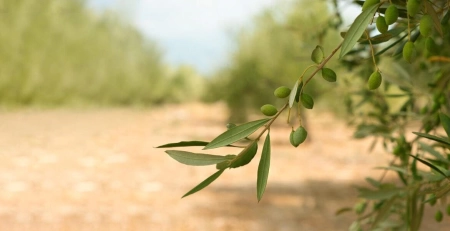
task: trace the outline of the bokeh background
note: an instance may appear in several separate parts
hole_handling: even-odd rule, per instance
[[[272,90],[281,85],[291,86],[310,63],[310,52],[319,43],[329,52],[341,41],[338,31],[323,31],[336,14],[328,1],[286,1],[264,0],[241,1],[81,0],[0,0],[0,230],[102,230],[206,230],[346,230],[355,217],[351,214],[335,216],[336,210],[357,202],[355,185],[364,184],[363,176],[379,176],[380,171],[372,168],[384,164],[388,156],[378,147],[369,153],[370,140],[352,140],[353,129],[346,124],[340,82],[330,84],[321,79],[313,80],[307,92],[316,98],[315,110],[306,114],[310,141],[296,149],[291,147],[287,138],[292,128],[281,121],[272,129],[273,157],[268,187],[262,202],[256,200],[256,160],[247,167],[229,171],[203,191],[181,200],[183,194],[214,171],[211,167],[194,168],[180,165],[155,146],[182,140],[210,140],[222,132],[228,122],[242,122],[249,118],[259,118],[258,109],[264,103],[284,104],[272,96]],[[350,2],[343,1],[338,7],[344,12],[344,26],[358,13]],[[439,230],[434,222],[425,222],[425,230]],[[335,61],[330,66],[346,75]],[[227,154],[234,150],[223,150],[216,153]]]

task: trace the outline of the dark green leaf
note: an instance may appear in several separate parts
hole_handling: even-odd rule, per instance
[[[225,170],[226,169],[223,169],[218,171],[203,181],[188,192],[184,195],[181,197],[183,198],[199,191],[206,187],[218,178]]]
[[[158,146],[155,148],[164,148],[181,147],[200,146],[205,146],[210,142],[200,141],[180,141],[182,142],[174,143],[170,143]]]
[[[442,113],[439,113],[439,115],[440,121],[443,127],[446,132],[449,139],[450,139],[450,117]]]
[[[309,95],[305,93],[302,93],[300,98],[301,98],[302,105],[306,108],[308,109],[312,109],[314,106],[314,102],[313,98]]]
[[[260,201],[264,193],[267,183],[270,166],[271,150],[270,137],[270,133],[268,133],[265,140],[262,152],[261,157],[258,168],[257,183],[257,197],[258,201]]]
[[[372,20],[373,16],[375,13],[379,5],[377,4],[370,7],[359,15],[352,24],[345,37],[342,45],[340,55],[339,57],[340,59],[351,50],[365,31],[367,27]]]
[[[422,137],[436,141],[440,143],[444,143],[445,144],[450,145],[450,141],[447,137],[447,139],[443,137],[438,137],[433,135],[425,134],[427,133],[412,132],[415,134]]]
[[[258,147],[257,143],[255,140],[254,142],[250,144],[243,150],[239,153],[239,155],[234,158],[231,162],[229,166],[231,167],[229,168],[235,168],[240,167],[246,165],[251,162],[251,161],[254,157],[256,154]]]
[[[222,156],[218,155],[205,154],[197,153],[193,153],[185,151],[172,150],[169,150],[165,151],[168,155],[179,162],[183,164],[194,166],[202,166],[211,165],[219,163],[223,161],[230,160],[234,158],[233,155]]]
[[[415,156],[411,155],[410,156],[422,163],[426,165],[431,168],[445,177],[447,177],[447,174],[442,171],[442,170],[437,167],[439,166],[435,166],[427,161]]]
[[[299,80],[297,80],[293,87],[293,89],[291,91],[289,98],[289,107],[292,108],[293,104],[294,104],[297,93],[297,89],[299,85]]]
[[[232,128],[226,131],[217,137],[204,147],[205,150],[210,149],[222,147],[238,141],[245,138],[253,133],[258,129],[268,122],[271,118],[265,118],[267,119],[263,119],[249,122]]]

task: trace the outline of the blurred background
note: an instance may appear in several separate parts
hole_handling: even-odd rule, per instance
[[[291,147],[287,139],[291,128],[281,121],[273,131],[273,158],[268,187],[262,202],[256,202],[256,160],[248,167],[227,172],[216,182],[200,193],[181,200],[182,195],[213,172],[212,168],[193,168],[180,165],[154,146],[182,140],[210,140],[222,132],[229,121],[238,123],[259,115],[254,112],[263,104],[283,105],[272,96],[273,89],[281,85],[291,86],[309,64],[311,50],[320,43],[328,54],[341,40],[337,31],[321,29],[340,25],[330,1],[272,0],[225,1],[213,0],[0,0],[0,230],[181,230],[346,230],[354,217],[350,215],[335,216],[336,211],[355,202],[356,191],[353,186],[363,182],[360,176],[378,175],[379,171],[369,168],[385,162],[382,150],[374,149],[375,155],[365,155],[371,141],[352,141],[352,130],[342,121],[344,99],[339,96],[340,82],[330,84],[321,79],[314,79],[307,91],[316,98],[316,111],[306,114],[311,138],[309,143],[297,149]],[[338,7],[344,10],[344,26],[358,14],[358,8],[343,0]],[[331,62],[329,66],[339,71],[339,64]]]

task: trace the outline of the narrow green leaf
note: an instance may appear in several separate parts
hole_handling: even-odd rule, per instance
[[[217,137],[204,147],[204,150],[222,147],[238,141],[245,138],[250,135],[265,124],[271,119],[269,118],[265,118],[267,119],[263,119],[249,122],[232,128],[226,131]]]
[[[433,135],[425,134],[427,133],[412,132],[415,134],[422,137],[436,141],[440,143],[444,143],[445,144],[450,145],[450,140],[448,139],[442,138],[444,137],[438,137]]]
[[[185,151],[172,150],[168,150],[166,151],[165,151],[168,155],[179,162],[183,164],[194,166],[203,166],[216,164],[224,161],[233,159],[235,157],[232,155],[223,156],[217,155],[205,154],[197,153],[193,153]]]
[[[233,159],[229,165],[230,168],[235,168],[240,167],[246,165],[251,162],[251,161],[254,157],[256,154],[258,147],[257,143],[258,142],[254,141],[250,144],[243,150]]]
[[[443,127],[446,132],[449,139],[450,139],[450,117],[442,113],[439,113],[440,121]]]
[[[158,146],[155,148],[164,148],[181,147],[200,146],[205,146],[210,142],[200,141],[182,141],[180,142],[174,143],[170,143]]]
[[[433,21],[434,26],[437,32],[443,37],[443,31],[441,25],[441,23],[437,14],[437,13],[434,8],[429,1],[423,1],[425,6],[427,10],[427,12],[431,17]]]
[[[433,148],[433,147],[421,142],[418,142],[422,150],[423,150],[434,156],[436,159],[444,163],[449,163],[449,160],[446,158]]]
[[[270,137],[270,133],[268,133],[265,140],[258,168],[257,183],[257,197],[258,201],[260,201],[264,193],[267,183],[270,166],[271,150]]]
[[[294,104],[297,93],[297,89],[299,85],[299,80],[297,80],[293,87],[293,89],[291,91],[289,98],[289,107],[292,108],[293,104]]]
[[[398,188],[383,188],[376,190],[360,189],[359,192],[359,197],[372,200],[382,200],[390,198],[396,195],[402,191],[402,189]]]
[[[424,164],[431,168],[445,177],[447,177],[447,174],[445,173],[436,166],[435,166],[427,161],[420,158],[412,155],[410,153],[410,156]]]
[[[345,37],[342,46],[339,58],[341,59],[346,54],[350,51],[361,37],[365,31],[367,27],[372,20],[373,16],[378,8],[379,4],[375,4],[364,11],[358,16],[352,24]]]
[[[183,198],[199,191],[206,187],[218,178],[225,170],[226,169],[223,169],[218,171],[203,181],[188,192],[181,197]]]

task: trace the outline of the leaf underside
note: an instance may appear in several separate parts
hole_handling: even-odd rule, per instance
[[[233,155],[230,155],[224,156],[207,154],[195,153],[185,151],[171,150],[167,150],[166,153],[171,157],[179,162],[183,164],[194,166],[203,166],[216,164],[224,161],[233,159]]]

